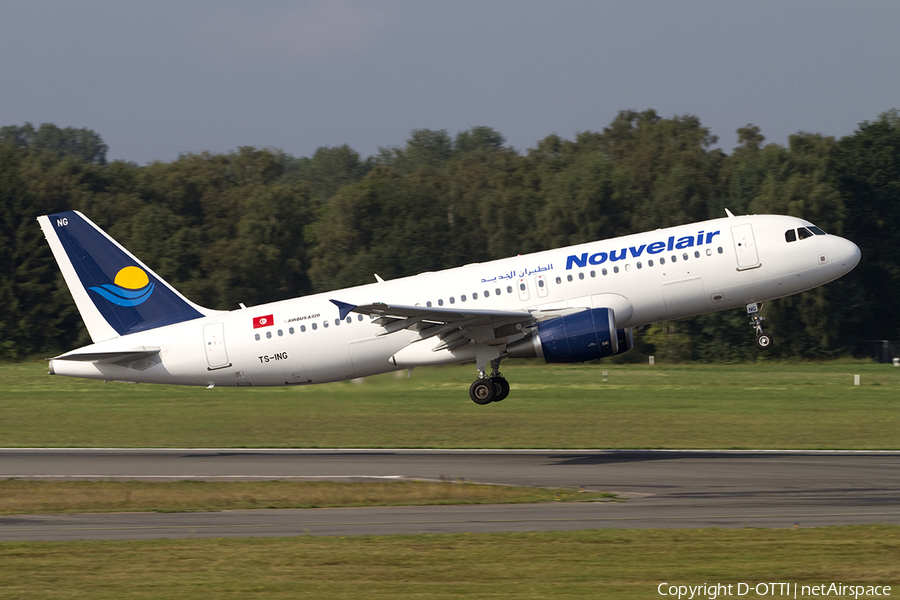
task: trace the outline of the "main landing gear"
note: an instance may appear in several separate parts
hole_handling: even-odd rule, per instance
[[[750,319],[750,324],[756,332],[756,340],[757,344],[760,349],[766,349],[770,347],[772,343],[772,339],[771,336],[763,332],[761,323],[766,319],[758,313],[762,309],[763,303],[752,303],[747,305],[747,314]]]
[[[488,377],[483,370],[479,370],[479,377],[472,384],[469,391],[470,397],[476,404],[482,405],[486,405],[492,402],[497,402],[501,401],[507,397],[510,391],[510,386],[507,380],[500,374],[499,369],[500,358],[491,361],[492,374]]]

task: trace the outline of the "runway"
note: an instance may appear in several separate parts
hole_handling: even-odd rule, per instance
[[[539,531],[600,528],[689,527],[802,527],[864,523],[900,523],[900,452],[702,451],[406,450],[272,450],[188,449],[182,450],[0,449],[0,478],[139,479],[161,480],[194,479],[230,480],[273,479],[322,479],[345,481],[380,479],[466,480],[475,482],[610,491],[619,495],[621,502],[555,503],[542,504],[229,511],[213,513],[130,513],[75,515],[28,515],[0,517],[0,541],[27,540],[118,539],[522,531]]]

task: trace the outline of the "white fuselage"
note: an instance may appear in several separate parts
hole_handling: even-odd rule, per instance
[[[619,329],[732,308],[806,291],[840,277],[858,264],[859,250],[853,243],[834,235],[817,235],[788,244],[784,231],[810,225],[806,220],[782,216],[745,216],[713,220],[376,283],[227,312],[99,342],[80,351],[125,351],[142,347],[159,347],[158,357],[126,366],[96,362],[52,360],[50,367],[55,374],[115,380],[197,385],[260,386],[331,382],[421,365],[458,362],[475,359],[471,351],[431,352],[434,344],[414,346],[419,334],[404,328],[389,334],[369,316],[351,313],[341,320],[333,299],[352,304],[388,303],[474,310],[552,311],[570,308],[613,308]],[[272,315],[272,325],[259,326],[259,317]]]

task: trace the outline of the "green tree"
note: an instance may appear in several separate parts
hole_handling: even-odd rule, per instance
[[[894,109],[880,115],[875,122],[863,122],[854,134],[841,139],[837,146],[837,172],[838,186],[847,208],[844,230],[846,236],[860,246],[862,257],[860,264],[846,279],[845,287],[850,287],[858,293],[843,296],[842,302],[848,309],[846,335],[856,339],[900,339],[900,315],[897,311],[897,300],[900,296],[900,113]]]
[[[67,156],[74,156],[85,162],[100,164],[106,164],[106,153],[108,148],[97,133],[87,128],[78,129],[69,127],[62,129],[51,123],[44,123],[37,129],[30,123],[25,123],[22,127],[14,126],[5,126],[0,129],[0,144],[9,144],[26,149],[48,151],[60,159]]]
[[[308,185],[314,196],[321,203],[327,202],[343,186],[359,182],[372,167],[372,160],[361,160],[359,154],[346,145],[335,147],[319,147],[311,158],[287,159],[285,172],[280,181],[281,183],[294,184],[304,183]]]

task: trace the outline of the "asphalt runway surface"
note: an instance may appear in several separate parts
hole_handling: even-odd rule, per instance
[[[877,523],[900,524],[900,452],[711,451],[547,450],[288,450],[188,449],[184,450],[0,449],[0,477],[48,479],[249,480],[281,479],[351,481],[390,479],[446,480],[606,491],[617,493],[622,501],[605,502],[276,510],[241,510],[204,513],[108,513],[57,515],[17,515],[0,517],[0,541],[323,535],[394,534],[566,530],[604,528],[795,527]]]

